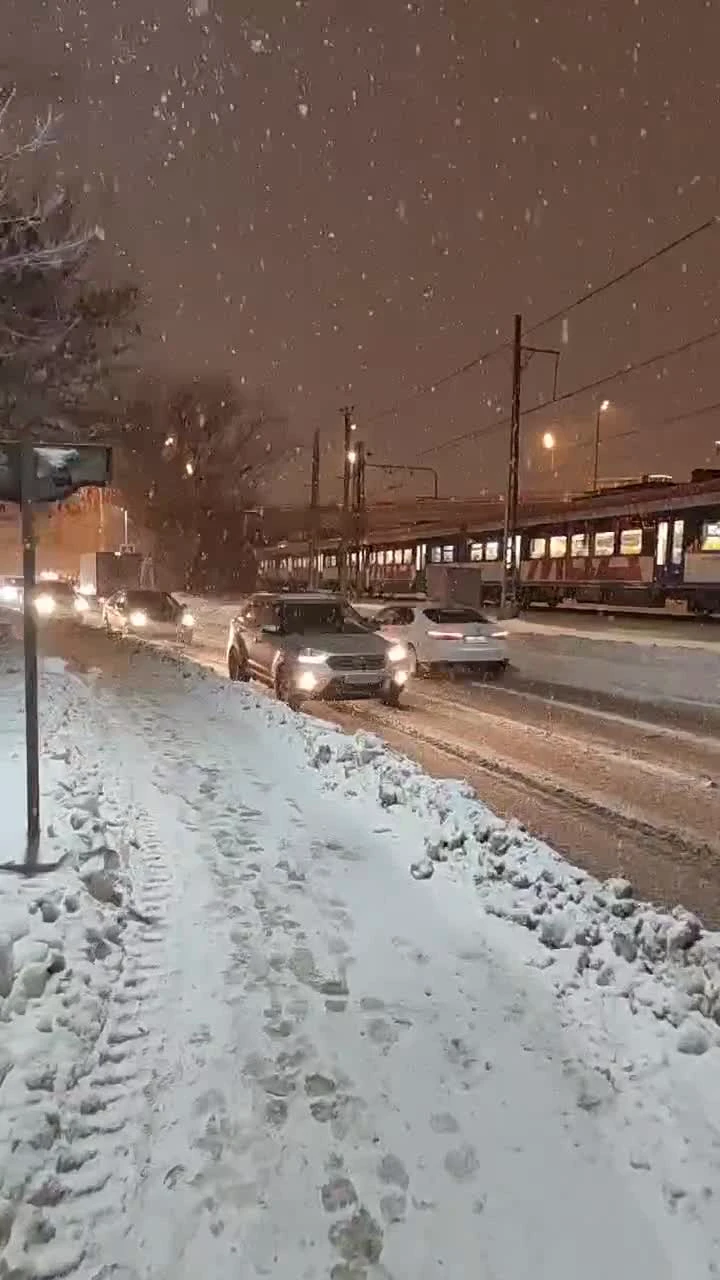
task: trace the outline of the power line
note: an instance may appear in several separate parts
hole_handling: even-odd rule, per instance
[[[643,360],[623,367],[608,375],[604,375],[570,391],[563,393],[554,400],[523,410],[523,418],[542,412],[546,412],[556,406],[577,397],[627,377],[662,361],[684,353],[703,344],[720,337],[720,329],[715,329],[677,346],[663,351]],[[473,429],[449,440],[425,449],[417,456],[422,457],[456,447],[465,442],[500,429],[509,424],[510,418],[506,416],[493,423]]]
[[[720,400],[711,404],[692,410],[662,418],[651,424],[626,430],[615,434],[610,434],[603,438],[603,445],[611,445],[616,441],[623,440],[627,438],[642,435],[651,430],[655,431],[661,428],[665,427],[720,411]],[[593,447],[594,442],[591,440],[573,443],[573,450]]]
[[[660,258],[720,223],[720,216],[713,216],[681,236],[676,238],[628,268],[596,287],[579,296],[573,301],[535,323],[523,333],[527,336],[569,314],[585,303],[599,296],[616,285],[622,283]],[[510,348],[513,344],[508,339],[469,360],[439,378],[424,384],[392,404],[370,415],[365,421],[371,423],[392,415],[405,406],[464,375]]]
[[[568,307],[564,307],[535,324],[526,331],[526,336],[554,322],[618,284],[623,282],[655,261],[719,223],[720,218],[715,215],[690,231],[668,243],[636,264],[578,298]]]

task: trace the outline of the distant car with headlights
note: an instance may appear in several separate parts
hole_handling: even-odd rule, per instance
[[[171,640],[184,644],[192,643],[195,625],[194,615],[170,594],[157,590],[146,589],[118,590],[105,601],[102,612],[103,622],[108,633],[117,633],[124,636],[133,635],[148,639]]]
[[[292,593],[257,593],[250,597],[230,624],[227,648],[228,673],[232,681],[247,681],[253,676],[273,686],[278,699],[296,708],[309,699],[337,700],[342,699],[376,698],[391,706],[398,706],[401,693],[408,680],[406,647],[396,642],[389,643],[369,628],[342,598],[328,594],[304,592]]]
[[[507,633],[497,624],[475,609],[461,605],[447,605],[426,600],[411,602],[399,602],[385,607],[375,614],[368,623],[389,642],[402,644],[407,648],[410,672],[429,672],[439,670],[455,670],[480,671],[490,676],[499,676],[509,665],[506,641]]]
[[[10,576],[2,576],[0,579],[0,604],[13,609],[19,609],[22,607],[24,592],[24,581],[22,577]]]
[[[83,621],[88,609],[88,601],[79,594],[71,582],[64,579],[49,578],[36,583],[33,593],[32,603],[37,620],[42,623],[56,622]]]

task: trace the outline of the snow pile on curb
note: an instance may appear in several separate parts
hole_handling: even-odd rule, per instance
[[[544,964],[555,964],[568,985],[591,984],[627,999],[633,1009],[645,1005],[655,1016],[678,1029],[677,1049],[688,1054],[700,1054],[720,1045],[720,934],[705,931],[696,916],[679,906],[669,913],[635,899],[629,881],[617,878],[604,883],[574,867],[521,828],[496,818],[464,783],[432,780],[420,767],[390,750],[379,738],[362,732],[351,737],[300,719],[299,727],[310,763],[325,773],[327,786],[355,795],[369,790],[384,809],[406,806],[420,819],[425,835],[424,854],[409,868],[415,879],[430,879],[438,862],[463,863],[472,875],[485,911],[534,933],[545,952]]]
[[[38,1264],[33,1274],[63,1275],[70,1260],[56,1244],[48,1211],[65,1195],[80,1194],[93,1180],[83,1171],[77,1145],[92,1131],[95,1102],[91,1089],[91,1073],[104,1070],[102,1034],[110,1025],[110,1004],[126,963],[128,925],[140,919],[129,903],[127,853],[133,837],[105,789],[92,757],[92,739],[85,757],[77,748],[72,704],[83,697],[82,689],[58,659],[42,664],[41,695],[44,761],[42,862],[56,865],[28,880],[11,871],[0,872],[0,1153],[12,1152],[12,1160],[3,1158],[0,1170],[0,1274],[25,1275],[28,1263]],[[22,689],[14,669],[4,671],[0,691],[0,803],[5,814],[23,807],[24,759],[16,744],[22,741]],[[0,860],[8,864],[22,854],[21,845],[6,840]]]

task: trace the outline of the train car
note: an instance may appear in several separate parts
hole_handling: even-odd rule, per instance
[[[708,614],[720,610],[720,472],[695,472],[689,484],[673,484],[665,478],[645,479],[559,504],[557,512],[520,512],[516,544],[520,601],[523,606],[568,602],[661,607],[673,601],[695,612]],[[439,583],[462,568],[466,603],[495,603],[500,600],[505,554],[500,507],[473,528],[423,523],[423,527],[368,532],[361,545],[348,550],[348,579],[358,591],[379,595],[404,594],[429,587],[436,592]],[[288,546],[266,550],[263,579],[269,586],[309,580],[310,564],[307,543],[293,550]],[[318,546],[314,579],[320,586],[338,586],[339,540],[330,538]]]

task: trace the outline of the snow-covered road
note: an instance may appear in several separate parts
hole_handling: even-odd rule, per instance
[[[102,668],[68,671],[52,662],[43,674],[45,855],[66,855],[63,868],[38,880],[0,879],[0,1274],[30,1280],[75,1274],[83,1280],[185,1280],[269,1276],[277,1280],[467,1277],[606,1280],[609,1272],[635,1280],[708,1279],[720,1263],[720,1120],[717,940],[695,941],[694,923],[644,912],[618,884],[605,893],[523,835],[496,822],[464,788],[434,782],[366,736],[351,739],[238,686],[100,636]],[[19,674],[9,661],[0,680],[3,716],[0,785],[4,813],[22,808]]]

